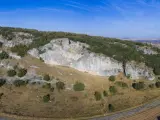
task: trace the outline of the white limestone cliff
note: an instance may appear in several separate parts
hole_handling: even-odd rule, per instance
[[[61,38],[63,39],[55,39],[53,40],[49,43],[37,49],[35,48],[29,51],[28,53],[33,56],[37,58],[42,58],[46,64],[54,65],[58,65],[67,66],[74,68],[78,70],[88,72],[92,74],[104,76],[108,76],[115,75],[119,74],[119,73],[124,71],[123,68],[124,70],[122,63],[119,62],[111,58],[101,54],[97,54],[89,51],[86,49],[90,46],[88,45],[83,43],[77,42],[72,41],[66,38]],[[126,74],[130,75],[132,79],[138,79],[142,77],[144,77],[147,79],[152,80],[154,79],[154,75],[151,69],[146,66],[143,64],[138,64],[134,62],[131,62],[127,63],[125,68]]]

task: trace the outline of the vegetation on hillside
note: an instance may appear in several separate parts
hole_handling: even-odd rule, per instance
[[[8,76],[11,77],[15,76],[17,73],[15,70],[11,69],[12,70],[8,70],[7,73]]]
[[[23,57],[27,52],[28,50],[32,48],[36,48],[42,46],[46,44],[51,40],[55,38],[68,38],[74,41],[77,41],[89,44],[90,46],[89,50],[96,53],[101,53],[108,56],[113,58],[121,62],[125,62],[135,60],[133,61],[141,62],[145,62],[147,66],[151,67],[154,69],[154,73],[158,75],[159,73],[160,75],[160,54],[154,55],[146,55],[142,53],[144,52],[138,51],[136,50],[136,46],[146,46],[151,47],[151,48],[159,53],[160,53],[160,49],[154,47],[147,44],[137,42],[120,40],[115,38],[108,38],[97,36],[91,36],[83,34],[79,34],[64,32],[47,32],[30,29],[15,28],[5,27],[0,27],[0,34],[2,34],[2,36],[9,40],[13,40],[11,39],[15,37],[14,36],[13,32],[24,32],[29,33],[33,35],[33,43],[27,46],[23,45],[19,45],[14,47],[11,49],[13,52],[17,52],[18,54],[19,55]]]
[[[9,58],[9,56],[7,52],[3,51],[0,53],[0,60],[7,59]]]
[[[2,87],[6,82],[6,80],[5,79],[1,79],[0,77],[0,87]]]
[[[100,92],[96,91],[94,94],[96,101],[98,101],[102,99],[102,96]]]
[[[74,90],[77,91],[83,91],[85,89],[85,85],[84,84],[80,82],[76,82],[73,87]]]

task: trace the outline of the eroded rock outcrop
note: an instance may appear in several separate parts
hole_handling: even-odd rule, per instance
[[[64,39],[55,39],[53,40],[49,43],[37,49],[33,49],[28,52],[31,55],[38,58],[42,58],[46,64],[55,65],[59,65],[68,66],[76,69],[82,71],[88,72],[92,74],[104,76],[107,76],[116,75],[125,70],[126,72],[126,74],[130,75],[132,79],[138,79],[142,77],[144,77],[150,80],[153,80],[154,78],[154,74],[153,74],[151,69],[147,67],[143,64],[138,64],[134,62],[130,62],[126,63],[125,68],[123,68],[123,64],[111,58],[101,54],[97,54],[89,51],[86,49],[89,48],[89,45],[83,43],[77,42],[72,41],[66,38],[62,38]]]

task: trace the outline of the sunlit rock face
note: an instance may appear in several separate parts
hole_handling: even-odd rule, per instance
[[[32,35],[28,33],[20,32],[13,32],[14,36],[12,40],[9,40],[5,39],[1,34],[0,37],[0,42],[2,42],[5,47],[14,47],[14,46],[22,44],[23,45],[27,45],[32,43]]]
[[[46,64],[55,65],[59,65],[68,66],[76,69],[82,71],[88,72],[95,75],[106,76],[116,75],[124,71],[123,68],[124,70],[122,63],[119,62],[109,57],[105,56],[101,54],[97,54],[89,51],[86,49],[89,48],[89,45],[83,43],[77,42],[72,41],[66,38],[61,38],[63,39],[55,39],[53,40],[49,43],[44,46],[40,47],[41,48],[35,49],[35,48],[29,51],[29,54],[33,56],[38,58],[42,58]],[[144,65],[136,65],[136,63],[131,62],[126,64],[126,69],[125,67],[126,74],[130,75],[131,77],[131,79],[138,79],[142,77],[152,80],[154,79],[154,76],[150,69],[148,68]]]

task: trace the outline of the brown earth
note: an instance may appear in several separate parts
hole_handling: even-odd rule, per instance
[[[136,106],[158,97],[160,94],[160,89],[149,89],[142,91],[137,91],[131,88],[132,81],[125,78],[122,73],[116,77],[116,81],[122,81],[128,84],[129,88],[123,89],[115,85],[118,91],[117,95],[110,95],[110,93],[108,97],[103,97],[101,101],[96,101],[94,97],[94,91],[98,91],[102,93],[105,89],[107,92],[110,86],[115,84],[113,82],[109,82],[107,77],[103,77],[87,74],[89,73],[80,72],[74,69],[66,67],[60,66],[48,66],[39,60],[28,56],[18,62],[19,65],[22,65],[30,71],[34,69],[37,73],[42,75],[47,73],[54,77],[59,79],[65,83],[65,84],[71,88],[74,83],[78,81],[85,83],[85,90],[81,92],[77,92],[71,89],[66,89],[59,92],[55,88],[54,92],[43,88],[36,85],[30,85],[24,86],[17,88],[11,85],[6,85],[0,88],[0,93],[4,93],[0,101],[0,112],[10,114],[21,116],[35,117],[42,118],[67,118],[84,117],[88,117],[96,115],[104,114],[108,111],[107,104],[113,104],[115,111],[119,111],[128,108]],[[51,98],[50,102],[44,103],[42,99],[45,94],[50,94]],[[34,65],[37,68],[33,68]]]

